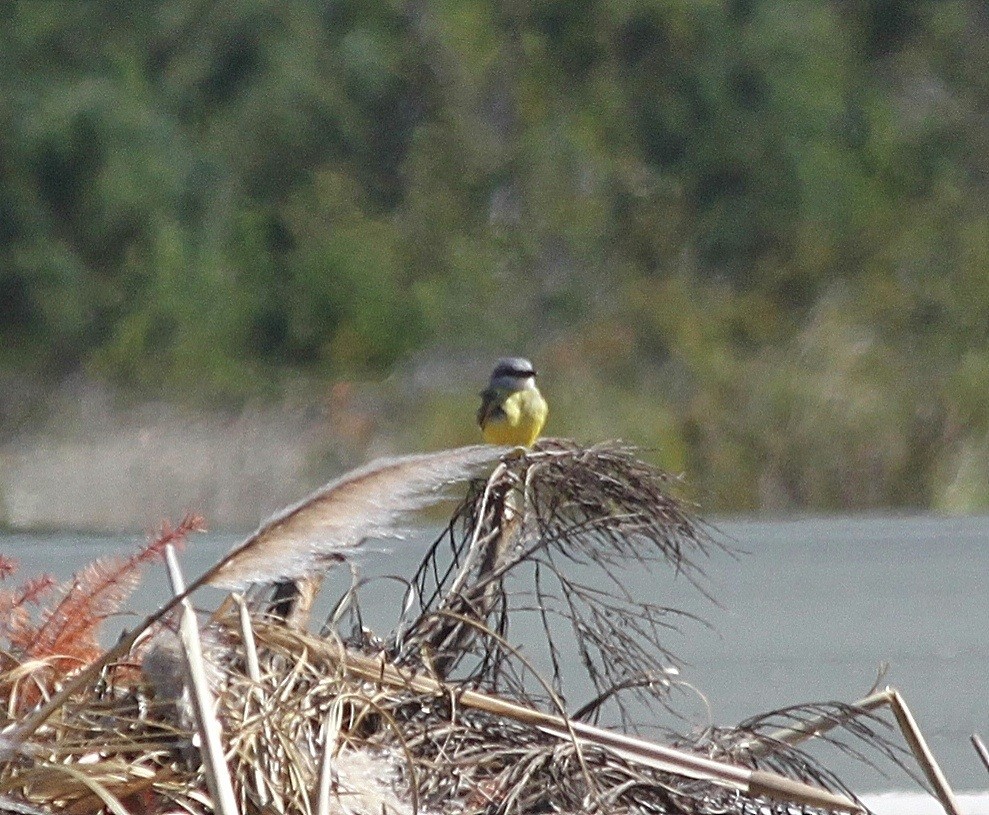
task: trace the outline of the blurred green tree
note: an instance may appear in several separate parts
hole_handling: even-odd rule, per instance
[[[516,347],[539,350],[559,395],[554,416],[577,434],[621,433],[653,447],[667,466],[686,469],[714,504],[728,507],[945,504],[963,469],[969,482],[989,436],[989,320],[986,111],[989,107],[989,32],[979,5],[965,0],[875,0],[854,4],[752,0],[537,0],[533,3],[321,0],[137,0],[96,3],[13,3],[0,34],[0,363],[27,376],[55,378],[80,369],[142,394],[191,393],[201,400],[236,400],[276,391],[286,369],[320,380],[378,375],[425,349],[455,349],[483,357]]]

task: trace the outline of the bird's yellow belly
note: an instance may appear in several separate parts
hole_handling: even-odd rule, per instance
[[[495,445],[531,446],[539,435],[545,423],[548,413],[547,404],[537,390],[525,390],[513,394],[507,398],[501,406],[505,416],[489,417],[482,430],[485,441]]]

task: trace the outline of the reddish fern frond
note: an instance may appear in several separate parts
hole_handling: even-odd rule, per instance
[[[82,658],[89,655],[95,656],[100,652],[97,636],[100,626],[106,618],[116,612],[140,582],[140,569],[136,567],[131,558],[110,558],[94,561],[77,574],[57,605],[47,611],[35,637],[26,647],[26,656],[38,658],[59,656]]]
[[[37,635],[37,626],[32,623],[31,615],[27,607],[30,604],[36,605],[44,594],[56,584],[52,575],[43,574],[24,582],[18,589],[0,592],[0,635],[6,638],[11,648],[15,650],[24,651]]]
[[[25,644],[31,642],[37,629],[32,623],[28,610],[23,606],[11,602],[13,595],[9,592],[0,597],[0,636],[6,639],[13,650],[23,650]]]
[[[95,658],[100,652],[98,633],[103,622],[118,610],[140,581],[142,567],[149,562],[161,558],[167,543],[178,547],[191,532],[204,530],[203,519],[197,515],[187,515],[176,527],[164,522],[159,531],[146,545],[130,556],[97,560],[78,573],[60,602],[46,615],[33,640],[26,649],[27,656],[39,658],[52,656],[76,658],[84,662]]]
[[[189,513],[173,528],[167,520],[163,521],[159,530],[149,541],[147,545],[142,551],[142,555],[150,559],[156,557],[163,557],[165,547],[170,544],[177,548],[181,548],[189,534],[196,532],[206,532],[205,519],[201,515]]]
[[[17,595],[16,604],[22,606],[28,604],[38,604],[43,596],[45,594],[56,585],[55,577],[47,573],[44,573],[24,582],[20,588]]]
[[[17,569],[17,564],[15,560],[4,555],[0,555],[0,580],[6,579],[15,573]]]

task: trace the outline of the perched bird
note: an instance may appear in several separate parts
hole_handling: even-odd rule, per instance
[[[530,361],[523,358],[504,358],[498,360],[490,379],[489,386],[481,393],[482,401],[477,413],[477,421],[487,443],[499,445],[531,446],[541,432],[548,414],[548,406],[535,384],[536,373]]]

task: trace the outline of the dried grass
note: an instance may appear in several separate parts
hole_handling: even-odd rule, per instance
[[[592,744],[569,740],[465,702],[472,688],[557,714],[565,678],[558,667],[563,649],[575,648],[598,697],[574,718],[594,719],[608,703],[630,720],[633,699],[651,706],[658,716],[670,712],[668,635],[684,616],[634,597],[624,589],[623,568],[671,568],[704,592],[702,560],[722,547],[674,494],[676,480],[640,461],[632,449],[615,443],[588,448],[550,439],[525,454],[508,454],[489,479],[476,481],[410,582],[409,608],[397,631],[379,638],[362,629],[353,595],[348,595],[319,634],[287,627],[256,601],[249,625],[258,663],[249,667],[240,616],[231,604],[215,615],[203,630],[226,754],[241,812],[317,813],[321,799],[329,813],[618,813],[800,812],[809,808],[755,800],[733,789],[654,769]],[[25,744],[0,743],[0,796],[48,812],[211,813],[173,634],[165,627],[144,650],[143,674],[111,664],[98,681],[60,706]],[[734,729],[678,738],[678,745],[743,766],[773,770],[838,791],[844,787],[825,767],[769,735],[780,723],[830,710],[821,706],[789,709]],[[534,610],[541,624],[553,675],[539,678],[512,646],[512,621]],[[39,670],[26,653],[5,653],[0,686],[9,697],[0,727],[8,731],[23,713],[13,694]],[[878,718],[841,726],[848,749],[898,759]]]

